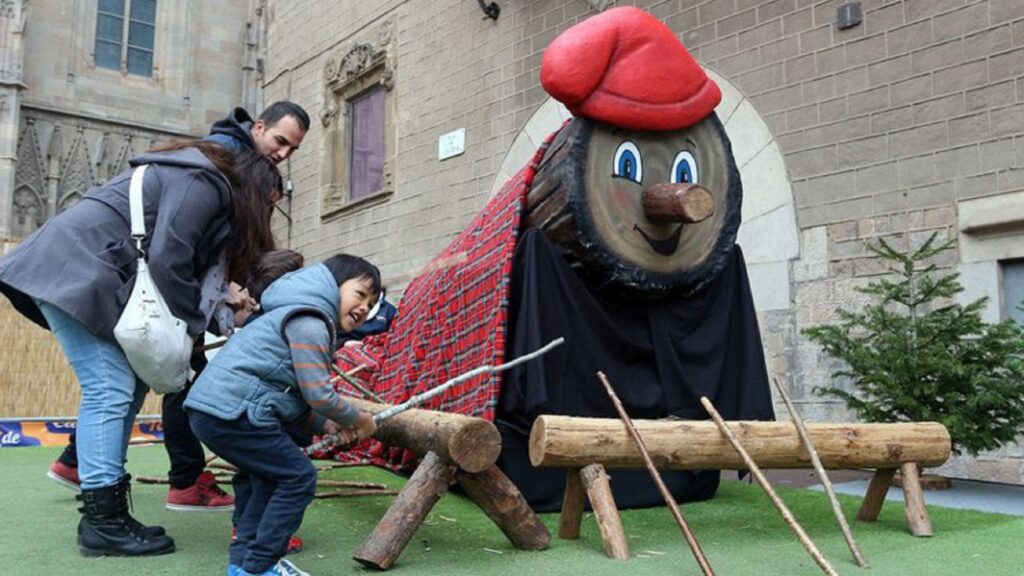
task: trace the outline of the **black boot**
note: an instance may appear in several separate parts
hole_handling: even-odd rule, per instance
[[[128,505],[128,493],[130,484],[124,478],[116,486],[87,490],[83,489],[81,497],[84,505],[80,510],[83,514],[79,524],[79,545],[81,553],[85,556],[100,556],[104,555],[125,556],[158,555],[173,552],[175,548],[174,540],[165,535],[151,535],[146,533],[146,528],[129,514]]]
[[[160,525],[146,526],[129,515],[127,520],[131,523],[135,530],[140,532],[147,537],[162,536],[166,534],[165,529]],[[126,474],[117,486],[122,487],[127,491],[129,502],[131,498],[131,478],[130,474]],[[81,545],[82,524],[80,523],[78,529],[78,544]],[[75,499],[82,501],[83,499],[81,495],[77,495]]]

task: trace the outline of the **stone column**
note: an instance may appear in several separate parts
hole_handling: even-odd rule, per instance
[[[24,33],[28,0],[0,0],[0,238],[7,238],[11,236],[14,186],[19,128],[20,102],[20,91],[26,87],[23,83],[24,41]]]

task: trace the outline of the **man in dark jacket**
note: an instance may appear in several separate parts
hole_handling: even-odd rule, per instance
[[[234,152],[245,149],[254,150],[270,159],[277,164],[289,158],[299,147],[309,127],[309,116],[298,104],[287,101],[279,101],[272,104],[254,121],[244,108],[236,108],[224,119],[214,123],[206,140],[215,142]]]

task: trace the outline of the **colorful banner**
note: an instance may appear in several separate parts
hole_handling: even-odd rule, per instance
[[[24,421],[12,420],[0,420],[0,448],[35,446],[63,446],[67,444],[69,435],[75,431],[77,424],[76,420],[30,420]],[[162,422],[158,419],[137,420],[133,428],[130,441],[134,443],[152,441],[163,441]]]

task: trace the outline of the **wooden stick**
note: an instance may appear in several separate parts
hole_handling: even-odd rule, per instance
[[[355,488],[381,490],[387,490],[391,488],[383,483],[348,481],[342,481],[322,479],[317,481],[317,486],[326,487],[349,488]]]
[[[680,528],[689,547],[703,574],[707,576],[713,576],[714,573],[700,545],[685,521],[677,503],[661,477],[650,456],[642,439],[603,371],[598,371],[597,375],[609,396],[626,428],[642,455],[647,468],[672,514]]]
[[[799,435],[810,457],[815,470],[824,487],[835,516],[850,550],[859,567],[868,568],[868,563],[861,553],[837,498],[832,484],[803,422],[796,410],[788,394],[784,389],[777,377],[772,379],[788,410]]]
[[[237,472],[238,468],[235,466],[228,463],[220,463],[212,462],[207,464],[207,468],[225,470],[229,472]]]
[[[347,372],[337,372],[337,376],[339,377],[366,397],[378,403],[387,403],[380,396],[369,390],[360,384],[353,376],[357,373],[367,368],[367,365],[362,364]]]
[[[398,491],[391,489],[386,490],[343,490],[327,492],[319,492],[315,494],[314,498],[319,499],[355,497],[364,496],[393,496],[398,494]]]
[[[740,443],[737,437],[729,428],[719,413],[707,397],[702,396],[700,401],[719,429],[742,458],[746,466],[779,511],[787,524],[794,532],[806,550],[824,572],[831,576],[838,576],[838,574],[816,546],[783,502],[776,494],[768,481],[759,468]]]
[[[357,462],[334,462],[316,466],[319,473],[320,472],[327,471],[335,469],[355,467],[368,466],[369,463],[362,461]]]

